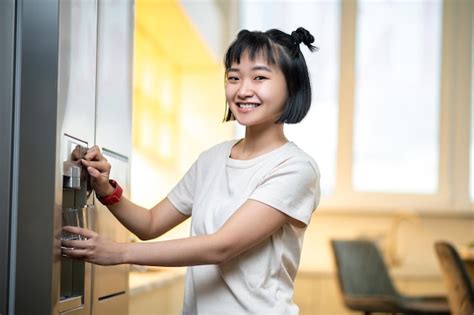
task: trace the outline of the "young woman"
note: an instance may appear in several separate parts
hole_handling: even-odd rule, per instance
[[[303,42],[312,52],[314,37],[306,30],[300,27],[290,35],[275,29],[264,32],[241,31],[225,55],[225,88],[227,104],[225,120],[236,120],[246,127],[245,138],[221,143],[203,152],[168,196],[149,211],[121,197],[120,185],[109,179],[110,165],[97,147],[90,148],[83,162],[91,176],[93,188],[100,201],[132,232],[143,240],[156,238],[192,216],[191,236],[183,239],[142,243],[116,243],[102,238],[93,231],[66,226],[67,231],[83,235],[85,240],[63,241],[65,255],[102,265],[123,264],[134,264],[164,266],[188,266],[183,314],[298,314],[298,308],[292,300],[295,276],[298,268],[304,232],[320,199],[319,170],[313,159],[285,137],[283,123],[298,123],[304,118],[311,105],[311,90],[307,67],[299,46]]]

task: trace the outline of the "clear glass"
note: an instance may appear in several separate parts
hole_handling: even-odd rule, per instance
[[[354,130],[353,153],[353,189],[359,191],[431,194],[438,190],[439,140],[439,104],[442,28],[442,0],[419,0],[405,1],[383,0],[359,0],[357,9]]]
[[[314,44],[321,50],[311,53],[302,43],[301,48],[307,63],[311,78],[313,97],[312,107],[305,119],[299,124],[285,126],[287,137],[315,159],[320,169],[321,175],[321,188],[323,196],[328,195],[334,190],[336,170],[337,133],[338,111],[338,102],[340,31],[340,1],[295,1],[283,0],[281,1],[241,1],[241,28],[252,30],[265,30],[276,28],[289,33],[302,26],[312,33],[315,38]],[[243,135],[242,128],[238,127],[236,133],[238,137]]]
[[[79,227],[83,228],[87,227],[86,223],[87,219],[86,215],[87,211],[87,206],[83,208],[67,208],[63,209],[62,214],[62,226],[68,226]],[[81,240],[85,238],[83,236],[62,230],[61,239],[64,240]]]

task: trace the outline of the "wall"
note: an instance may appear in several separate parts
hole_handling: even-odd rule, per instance
[[[205,39],[196,29],[182,6],[176,1],[149,1],[137,0],[136,5],[135,50],[134,73],[133,145],[132,178],[132,200],[149,208],[160,201],[171,189],[187,170],[202,151],[217,143],[233,137],[231,125],[222,123],[225,102],[223,80],[223,66],[220,60],[216,58],[214,51],[206,45]],[[208,12],[215,15],[219,11],[215,9]],[[220,36],[216,30],[211,36]]]
[[[474,218],[460,216],[426,215],[421,216],[408,212],[401,212],[393,214],[345,213],[335,214],[322,210],[316,211],[306,232],[301,264],[301,270],[333,273],[334,268],[332,254],[329,247],[329,240],[333,238],[344,238],[367,237],[376,240],[383,250],[387,250],[391,238],[394,245],[392,251],[400,260],[400,265],[392,267],[394,272],[407,275],[439,275],[439,270],[433,247],[435,241],[440,239],[447,240],[460,247],[467,244],[474,239]]]

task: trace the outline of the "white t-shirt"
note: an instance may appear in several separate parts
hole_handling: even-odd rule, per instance
[[[191,235],[211,234],[219,230],[229,217],[248,199],[253,199],[269,205],[295,219],[307,225],[320,200],[319,171],[314,160],[293,143],[289,142],[270,152],[249,160],[236,160],[229,157],[232,147],[238,140],[232,140],[217,145],[202,153],[181,180],[168,195],[170,202],[181,212],[187,215],[192,215]],[[205,265],[188,267],[186,277],[183,315],[199,314],[233,315],[240,314],[298,314],[298,308],[293,301],[294,281],[299,263],[305,228],[300,228],[288,223],[270,237],[244,253],[221,265]]]

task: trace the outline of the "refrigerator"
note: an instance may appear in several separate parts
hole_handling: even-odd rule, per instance
[[[81,166],[80,159],[90,146],[99,145],[112,167],[111,177],[119,182],[128,196],[130,189],[129,171],[131,150],[131,124],[134,5],[132,0],[1,0],[0,6],[0,314],[128,314],[128,265],[96,266],[83,261],[70,259],[61,255],[61,238],[72,237],[61,230],[73,218],[80,224],[110,239],[122,242],[128,241],[129,233],[95,197],[90,187],[87,171]]]

